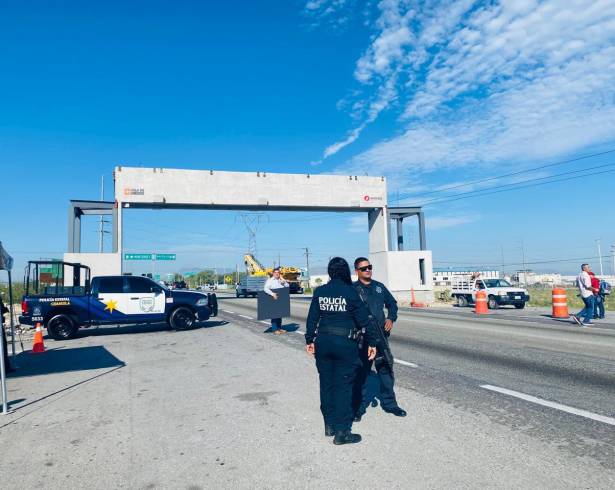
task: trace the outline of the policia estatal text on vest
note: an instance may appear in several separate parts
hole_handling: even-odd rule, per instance
[[[333,443],[337,445],[360,442],[361,435],[350,433],[354,416],[353,403],[353,390],[357,375],[362,367],[358,345],[361,330],[365,329],[366,356],[373,361],[376,355],[376,342],[374,328],[370,322],[367,308],[352,285],[349,266],[343,258],[335,257],[329,262],[328,271],[330,282],[316,289],[313,296],[308,315],[305,335],[308,353],[315,356],[320,383],[320,407],[324,420],[326,436],[335,436]]]

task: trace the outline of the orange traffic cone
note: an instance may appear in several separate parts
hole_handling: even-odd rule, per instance
[[[411,301],[410,306],[413,307],[424,308],[425,306],[425,304],[424,303],[416,302],[415,297],[415,293],[413,288],[411,288]]]
[[[488,314],[488,309],[486,293],[485,291],[477,291],[475,301],[475,314]]]
[[[567,304],[566,291],[564,288],[554,288],[552,291],[552,318],[568,318],[569,316],[568,308]]]
[[[42,331],[40,323],[36,323],[36,329],[34,337],[33,345],[31,353],[35,354],[38,353],[44,353],[45,350]]]

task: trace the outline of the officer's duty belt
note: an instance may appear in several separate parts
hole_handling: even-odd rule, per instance
[[[343,327],[329,326],[324,327],[318,327],[318,334],[333,335],[345,337],[353,340],[357,340],[359,336],[360,332],[355,329],[351,329]]]

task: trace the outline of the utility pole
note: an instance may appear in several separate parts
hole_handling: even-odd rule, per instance
[[[601,249],[601,240],[600,238],[595,240],[597,244],[599,261],[600,270],[600,274],[601,276],[604,275],[603,268],[602,256]]]
[[[522,253],[523,273],[523,279],[524,277],[523,283],[524,287],[527,283],[527,271],[526,267],[525,254],[524,242],[522,239],[522,248],[521,246]]]
[[[501,252],[502,268],[502,278],[506,277],[505,276],[505,266],[504,251],[502,243],[500,247],[501,248]]]
[[[304,254],[306,258],[306,266],[307,284],[309,288],[310,286],[310,281],[309,262],[309,254],[310,256],[309,248],[307,247],[305,247],[305,252]]]
[[[611,249],[612,267],[612,273],[614,277],[615,275],[615,244],[611,245]]]
[[[103,254],[104,244],[104,223],[105,223],[103,214],[100,216],[99,227],[99,252]],[[104,175],[102,175],[101,178],[101,189],[100,200],[104,202]]]

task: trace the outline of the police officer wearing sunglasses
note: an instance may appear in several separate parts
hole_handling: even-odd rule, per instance
[[[357,289],[361,298],[366,302],[370,313],[380,328],[384,330],[385,338],[382,340],[386,343],[397,317],[398,306],[396,301],[384,284],[372,279],[372,266],[367,258],[361,256],[355,260],[354,265],[358,278],[354,285]],[[360,421],[365,411],[369,401],[365,399],[365,383],[374,363],[380,383],[379,397],[381,406],[383,410],[396,416],[403,417],[407,415],[406,411],[399,407],[395,396],[393,367],[381,356],[376,357],[375,362],[368,358],[366,349],[361,352],[362,368],[357,380],[353,397],[353,402],[355,410],[355,422]],[[385,350],[377,344],[378,351],[381,353]],[[387,308],[387,315],[385,319],[384,308]]]
[[[352,285],[349,265],[343,258],[335,257],[328,264],[329,282],[315,290],[308,314],[305,336],[308,354],[315,356],[320,383],[320,407],[324,420],[326,436],[334,436],[334,444],[338,445],[361,442],[361,435],[351,433],[354,414],[353,403],[353,391],[355,380],[362,366],[358,342],[361,330],[365,329],[365,354],[369,360],[376,357],[376,341],[367,308]]]

